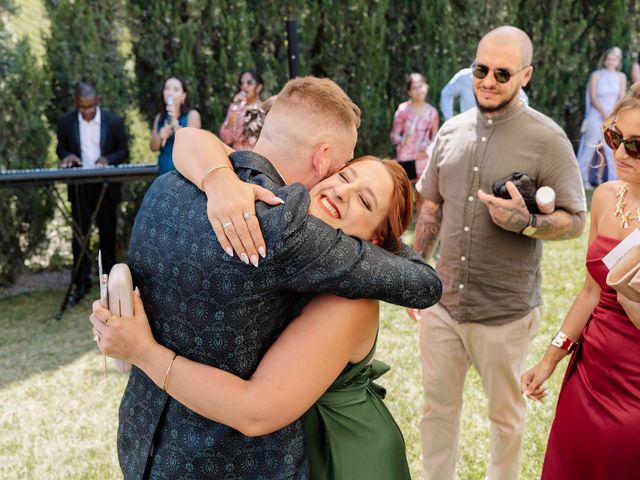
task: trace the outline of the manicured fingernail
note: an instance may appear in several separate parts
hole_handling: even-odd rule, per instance
[[[137,296],[140,297],[140,292],[138,287],[136,286],[135,290],[134,290]]]
[[[225,251],[229,256],[233,257],[233,251],[232,247],[227,247],[226,246]]]
[[[258,246],[258,251],[262,258],[265,258],[266,256],[266,252],[265,247],[261,246],[259,248]]]
[[[285,203],[284,200],[276,196],[276,197],[273,198],[281,204],[284,204]]]
[[[242,253],[240,256],[241,260],[246,264],[248,265],[249,264],[249,260],[247,255],[245,254],[247,253]]]
[[[258,257],[256,255],[252,255],[250,258],[251,263],[255,266],[253,267],[258,267]]]

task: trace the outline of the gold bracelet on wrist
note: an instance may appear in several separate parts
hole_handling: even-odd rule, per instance
[[[230,166],[226,164],[217,164],[207,168],[203,173],[201,181],[201,188],[204,192],[204,182],[207,176],[218,169],[227,168],[231,170]]]
[[[173,351],[173,356],[171,361],[165,374],[164,380],[162,386],[162,390],[166,392],[166,388],[169,376],[173,365],[175,360],[177,357],[177,353]]]

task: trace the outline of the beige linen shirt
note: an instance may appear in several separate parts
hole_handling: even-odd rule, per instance
[[[490,119],[474,108],[447,121],[439,131],[430,164],[415,186],[423,197],[442,206],[442,216],[440,256],[436,269],[443,283],[443,294],[440,304],[459,322],[480,322],[499,325],[523,317],[542,302],[540,293],[542,245],[540,240],[504,230],[493,223],[487,208],[477,197],[478,188],[491,194],[493,182],[515,172],[526,172],[538,186],[551,186],[556,192],[556,207],[574,214],[586,210],[586,203],[578,165],[572,147],[563,130],[548,117],[519,102],[497,118]]]

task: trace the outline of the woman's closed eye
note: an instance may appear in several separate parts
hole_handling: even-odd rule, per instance
[[[370,211],[372,211],[371,205],[369,201],[367,200],[365,196],[361,195],[359,195],[359,198],[361,202],[366,209]]]
[[[347,183],[350,183],[348,176],[342,171],[340,171],[339,174],[340,178]]]

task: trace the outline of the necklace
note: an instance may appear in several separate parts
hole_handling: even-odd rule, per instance
[[[632,216],[631,212],[625,210],[626,204],[624,200],[625,196],[628,191],[628,183],[624,183],[619,189],[616,195],[616,202],[614,214],[614,217],[620,216],[620,227],[624,229],[629,228],[629,223],[631,220],[640,221],[640,208],[636,208],[636,214]]]

